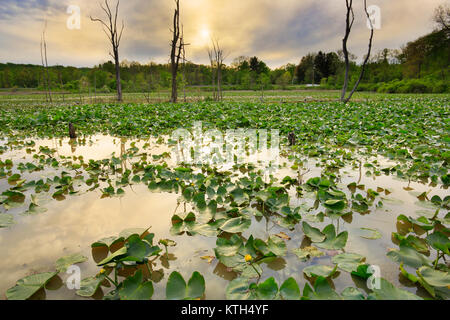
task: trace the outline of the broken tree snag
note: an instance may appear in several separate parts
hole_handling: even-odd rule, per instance
[[[288,136],[289,144],[291,146],[297,145],[296,144],[296,137],[294,133],[295,132],[290,132]]]
[[[70,139],[76,139],[77,137],[76,133],[75,128],[72,123],[69,123],[69,135]]]

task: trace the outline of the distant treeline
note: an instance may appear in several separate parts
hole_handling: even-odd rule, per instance
[[[395,93],[441,93],[450,92],[450,38],[447,30],[433,32],[412,42],[397,50],[385,49],[372,56],[359,90]],[[223,68],[223,83],[228,90],[255,90],[279,88],[286,89],[295,84],[319,84],[322,89],[340,89],[343,85],[345,68],[341,51],[325,53],[321,52],[309,54],[301,59],[299,65],[289,64],[277,69],[272,70],[257,57],[237,57],[231,65]],[[73,92],[112,92],[116,87],[114,64],[110,61],[91,68],[82,68],[55,66],[49,68],[52,90],[63,90]],[[152,63],[146,64],[125,61],[121,62],[121,75],[123,90],[129,92],[147,92],[169,88],[171,84],[170,65]],[[0,64],[0,87],[12,89],[25,88],[44,89],[44,70],[42,66],[32,65],[7,64]],[[210,66],[187,63],[180,68],[178,78],[181,89],[187,86],[211,86],[214,71]],[[351,69],[353,77],[350,82],[355,82],[360,66],[355,62],[358,57],[352,56]]]

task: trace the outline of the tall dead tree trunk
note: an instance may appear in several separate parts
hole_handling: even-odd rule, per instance
[[[43,69],[44,69],[43,76],[44,83],[46,87],[46,92],[47,102],[52,102],[52,99],[50,85],[50,78],[48,66],[47,51],[47,46],[45,36],[46,29],[47,25],[47,21],[45,21],[45,24],[44,29],[42,33],[41,40],[41,46],[40,44],[41,52],[41,58]]]
[[[359,77],[348,97],[346,97],[349,81],[349,70],[350,66],[349,59],[349,54],[347,46],[348,39],[354,22],[353,0],[346,0],[346,6],[347,10],[346,17],[346,28],[345,35],[343,41],[343,51],[345,62],[345,76],[343,88],[341,98],[341,102],[348,103],[352,97],[359,85],[363,77],[365,72],[366,66],[369,60],[372,48],[373,38],[374,32],[374,28],[367,9],[367,0],[364,0],[364,8],[368,21],[369,19],[371,29],[369,41],[368,51],[362,65]]]
[[[208,49],[208,55],[210,60],[211,70],[211,81],[213,93],[213,100],[217,100],[216,94],[216,90],[215,71],[215,57],[214,53],[212,49]]]
[[[215,94],[214,93],[214,98],[216,101],[220,101],[223,99],[222,84],[222,71],[223,63],[225,59],[224,51],[220,47],[219,41],[212,39],[213,49],[207,51],[209,55],[211,62],[211,66],[213,74],[213,86]],[[217,76],[217,83],[216,81],[217,89],[217,93],[216,91],[214,81],[214,66],[216,67],[216,71],[215,75]]]
[[[112,54],[110,51],[109,54],[114,60],[115,66],[116,79],[117,95],[117,99],[120,103],[122,100],[122,90],[120,74],[120,70],[119,49],[121,39],[124,27],[124,23],[122,20],[122,27],[119,33],[117,27],[117,22],[118,12],[120,0],[118,0],[116,5],[114,15],[109,6],[108,0],[105,0],[105,6],[100,4],[101,9],[106,13],[107,19],[106,23],[104,20],[90,17],[91,21],[95,22],[99,22],[103,25],[103,30],[107,36],[112,46]]]
[[[183,45],[183,40],[181,35],[180,37],[180,11],[179,0],[175,0],[176,8],[174,12],[173,23],[173,30],[170,30],[173,34],[171,45],[171,56],[170,54],[171,64],[172,83],[171,102],[176,103],[178,98],[177,81],[177,77],[180,59],[182,51]]]

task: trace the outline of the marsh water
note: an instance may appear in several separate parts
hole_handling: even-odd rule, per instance
[[[168,275],[173,271],[179,271],[186,279],[195,271],[201,272],[206,282],[206,299],[224,299],[226,285],[237,276],[216,260],[209,261],[203,257],[214,256],[216,237],[192,236],[185,235],[175,236],[170,234],[172,214],[186,210],[178,202],[179,194],[150,191],[144,183],[125,187],[124,196],[102,198],[102,192],[98,189],[90,192],[86,190],[62,199],[54,199],[48,194],[39,194],[37,200],[47,211],[34,214],[24,214],[28,206],[24,205],[6,209],[0,206],[0,213],[14,214],[15,225],[0,229],[0,295],[4,300],[7,289],[14,286],[17,280],[31,274],[54,270],[55,261],[66,254],[81,253],[90,259],[80,265],[82,278],[94,276],[100,268],[95,265],[106,254],[91,250],[91,244],[99,239],[117,235],[123,230],[129,228],[150,228],[148,232],[155,233],[155,239],[172,239],[178,244],[169,250],[169,259],[162,257],[155,262],[154,270],[158,270],[159,277],[153,279],[155,291],[152,299],[164,299]],[[366,257],[366,261],[381,268],[381,276],[397,286],[422,296],[428,295],[424,290],[408,284],[399,273],[398,265],[385,256],[389,249],[396,246],[391,239],[392,232],[397,232],[397,217],[401,214],[414,217],[427,213],[432,216],[435,210],[429,203],[421,201],[416,197],[424,192],[444,198],[449,192],[441,186],[401,180],[394,176],[380,175],[366,175],[366,168],[357,169],[348,166],[340,169],[340,188],[344,191],[349,183],[357,181],[367,189],[382,190],[380,198],[384,205],[364,214],[354,212],[348,219],[338,219],[333,222],[340,232],[346,230],[350,233],[345,251],[358,253]],[[306,267],[313,264],[333,265],[330,258],[337,252],[327,251],[327,255],[302,262],[290,250],[300,247],[305,238],[300,223],[291,232],[265,219],[253,219],[251,227],[242,234],[245,239],[252,235],[256,238],[265,239],[269,236],[283,232],[291,239],[286,241],[288,249],[287,255],[263,266],[263,279],[273,276],[279,284],[290,277],[294,278],[302,289],[307,280],[301,271]],[[36,144],[32,149],[39,150],[39,145],[56,149],[58,156],[98,160],[121,156],[132,145],[153,154],[160,154],[170,150],[164,143],[156,143],[155,139],[143,140],[130,140],[105,136],[87,137],[83,143],[74,144],[67,139],[34,140]],[[48,284],[46,292],[42,290],[32,298],[39,299],[83,299],[67,288],[64,283],[69,275],[61,273]],[[343,271],[331,280],[339,292],[350,285],[368,291],[365,282]],[[17,163],[33,161],[32,153],[27,153],[26,148],[16,148],[0,154],[0,160],[13,159],[15,169]],[[317,160],[309,159],[305,164],[306,169],[302,177],[304,181],[321,175],[322,168],[316,165]],[[47,166],[45,170],[22,175],[24,179],[34,179],[54,177],[57,172],[63,172],[64,168],[52,169]],[[292,162],[283,157],[281,167],[275,174],[281,181],[286,175],[297,176],[297,172],[291,169]],[[315,200],[314,193],[307,193],[302,197],[291,196],[291,206],[307,205],[312,206]],[[364,238],[361,228],[377,229],[381,234],[381,238],[373,240]],[[0,192],[12,187],[4,177],[0,182]],[[314,225],[322,227],[330,223],[328,218],[324,223]],[[121,165],[128,169],[131,164],[124,161]],[[102,298],[102,292],[98,292],[93,298]],[[7,144],[7,140],[0,140],[0,147]],[[380,162],[390,163],[388,159],[379,158]],[[107,292],[109,288],[102,288],[103,293]]]

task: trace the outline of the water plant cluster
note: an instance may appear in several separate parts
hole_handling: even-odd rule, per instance
[[[104,105],[14,108],[0,108],[0,133],[3,139],[0,149],[0,168],[1,194],[0,230],[15,226],[15,214],[7,212],[18,208],[25,215],[42,214],[47,210],[40,200],[45,196],[59,200],[99,190],[102,198],[125,196],[128,187],[143,184],[152,192],[179,194],[179,210],[167,216],[171,226],[171,239],[157,239],[158,235],[149,232],[149,228],[125,230],[118,235],[100,239],[91,245],[92,250],[104,250],[104,259],[97,261],[98,273],[84,279],[77,295],[91,298],[100,287],[109,289],[103,299],[150,299],[154,292],[153,282],[161,280],[155,265],[170,260],[170,254],[185,237],[209,237],[217,240],[211,256],[202,257],[208,262],[215,260],[236,275],[224,290],[227,299],[331,299],[335,300],[396,299],[448,299],[450,295],[449,254],[450,197],[430,193],[417,194],[417,200],[429,209],[417,214],[398,212],[397,231],[392,234],[392,242],[398,247],[386,249],[386,256],[398,265],[398,272],[408,284],[402,289],[376,274],[362,252],[348,252],[349,227],[355,214],[363,217],[382,207],[391,191],[387,185],[372,189],[360,183],[361,178],[342,185],[343,172],[350,169],[366,176],[392,176],[405,182],[418,181],[433,188],[447,190],[449,184],[448,163],[450,158],[449,109],[445,100],[416,98],[377,101],[344,105],[336,103],[283,104],[221,103],[138,105]],[[123,154],[100,160],[85,159],[81,156],[62,156],[52,147],[39,145],[39,138],[66,136],[69,121],[76,126],[79,136],[74,145],[84,145],[91,135],[99,133],[131,137],[138,141],[154,136],[162,146],[168,141],[163,136],[178,128],[188,128],[196,121],[202,121],[205,128],[252,128],[279,129],[286,138],[290,131],[296,134],[297,146],[283,146],[284,167],[291,173],[285,176],[268,175],[257,165],[245,164],[226,169],[204,165],[171,164],[169,152],[157,154],[150,152],[151,141],[140,147],[134,141]],[[31,275],[19,280],[6,293],[7,299],[29,299],[56,275],[71,265],[86,262],[88,258],[75,253],[58,260],[52,272]],[[167,277],[166,299],[204,299],[208,284],[199,272],[188,275],[174,271]],[[281,281],[266,276],[267,264],[294,253],[307,281],[303,287],[291,276]],[[371,287],[348,287],[337,291],[332,280],[346,273],[362,281],[373,279]],[[254,225],[262,222],[275,225],[281,230],[260,238],[248,233]],[[381,237],[380,231],[368,225],[360,229],[363,238],[375,241]],[[304,180],[312,161],[320,173]],[[419,287],[427,293],[419,297],[405,287]],[[10,156],[12,151],[25,151],[27,160]],[[302,234],[303,243],[292,243],[292,234]],[[42,178],[39,173],[51,169],[52,177]],[[330,263],[320,263],[320,257],[330,257]]]

